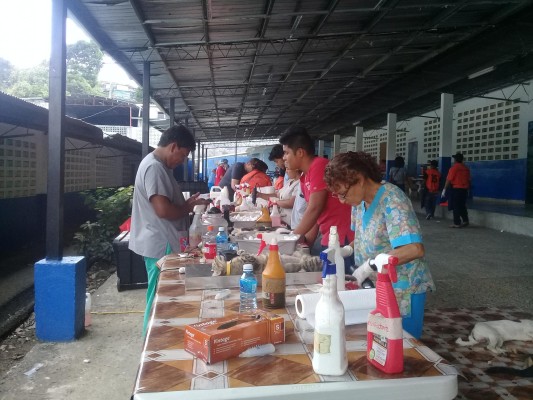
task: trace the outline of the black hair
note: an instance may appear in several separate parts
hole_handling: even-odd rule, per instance
[[[282,159],[284,154],[283,150],[283,146],[281,144],[277,144],[272,147],[269,157],[268,156],[269,161],[273,161],[276,159]]]
[[[404,167],[405,163],[404,158],[400,156],[397,156],[394,161],[394,167],[395,167],[399,168]]]
[[[295,126],[290,128],[288,132],[281,136],[279,140],[280,143],[288,147],[295,152],[300,148],[304,150],[308,155],[313,156],[315,153],[315,144],[313,139],[307,132],[306,128],[301,126]]]
[[[182,125],[174,125],[163,132],[160,138],[158,145],[160,147],[165,147],[172,143],[176,143],[178,147],[188,148],[191,152],[195,151],[196,145],[195,139],[189,129]]]
[[[249,161],[250,165],[251,165],[253,170],[258,170],[265,173],[268,169],[268,165],[264,162],[261,160],[257,158],[251,158]]]

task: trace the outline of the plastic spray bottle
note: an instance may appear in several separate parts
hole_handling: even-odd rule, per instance
[[[317,304],[315,311],[315,324],[312,366],[315,373],[325,375],[342,375],[346,372],[347,366],[347,361],[345,331],[345,311],[337,291],[337,284],[336,267],[332,260],[335,259],[335,250],[331,249],[327,249],[321,253],[320,257],[323,264],[323,273],[322,271],[323,285],[321,291],[321,296]]]
[[[198,247],[202,240],[203,226],[201,220],[201,216],[206,206],[198,205],[194,205],[194,215],[193,220],[189,229],[189,246],[192,248]]]
[[[262,292],[263,306],[268,309],[285,308],[286,280],[286,274],[280,259],[278,245],[276,239],[273,238],[269,247],[269,253],[267,262],[264,270],[262,274]]]
[[[377,273],[376,292],[376,309],[370,312],[367,325],[367,359],[373,366],[386,373],[399,373],[403,371],[404,364],[403,353],[403,335],[402,320],[392,283],[397,281],[396,266],[398,263],[398,258],[387,254],[380,254],[370,263],[372,268],[376,268]]]
[[[335,258],[334,262],[336,266],[337,286],[337,291],[343,291],[346,289],[345,284],[345,274],[344,257],[347,257],[353,254],[353,250],[351,246],[344,246],[341,249],[337,230],[337,226],[331,226],[330,229],[328,245],[328,249],[335,249]]]
[[[271,221],[272,227],[281,227],[281,215],[280,215],[278,207],[276,203],[275,202],[272,206],[272,210],[270,214]]]

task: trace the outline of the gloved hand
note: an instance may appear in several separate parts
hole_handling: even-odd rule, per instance
[[[446,193],[446,189],[443,189],[441,195],[441,197],[445,197]]]
[[[370,266],[370,259],[368,259],[360,266],[356,269],[352,275],[356,278],[359,287],[362,287],[362,283],[374,272],[375,272]]]
[[[346,245],[341,248],[341,254],[343,258],[348,257],[352,255],[353,255],[354,250],[350,245]]]

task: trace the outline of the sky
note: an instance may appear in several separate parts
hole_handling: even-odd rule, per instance
[[[52,0],[0,0],[0,14],[2,18],[0,25],[0,58],[6,59],[17,68],[27,68],[35,66],[44,60],[49,60],[51,45],[51,6]],[[137,86],[114,60],[107,55],[103,58],[104,64],[98,79]],[[67,21],[67,34],[66,40],[67,44],[73,44],[80,40],[90,41],[90,36],[70,18]]]

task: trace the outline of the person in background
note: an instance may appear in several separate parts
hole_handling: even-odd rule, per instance
[[[270,177],[265,173],[268,169],[268,165],[264,162],[256,158],[251,158],[245,165],[245,169],[247,174],[243,176],[240,182],[242,184],[248,183],[251,189],[258,187],[273,186]]]
[[[424,200],[424,204],[426,212],[426,220],[434,218],[434,214],[436,206],[437,197],[439,197],[439,193],[440,179],[441,175],[438,169],[438,160],[431,160],[424,174],[425,191]]]
[[[389,183],[381,183],[381,173],[378,165],[372,155],[362,152],[349,152],[336,155],[325,169],[325,180],[328,187],[342,203],[352,205],[352,227],[356,238],[353,243],[355,264],[360,266],[353,272],[360,286],[372,271],[369,266],[369,260],[375,258],[380,252],[398,257],[399,263],[397,268],[398,280],[393,285],[403,319],[403,328],[417,338],[421,335],[426,291],[434,290],[435,286],[424,258],[425,252],[418,220],[411,203],[404,192],[396,186]],[[410,306],[416,304],[415,308]]]
[[[448,188],[450,188],[450,200],[453,204],[453,217],[454,221],[453,225],[450,225],[451,228],[459,228],[469,226],[469,219],[466,204],[468,196],[468,190],[470,187],[470,169],[463,164],[463,154],[458,153],[452,156],[455,161],[454,165],[449,169],[442,195],[444,196],[447,192]]]
[[[279,170],[278,175],[274,182],[274,186],[275,190],[280,190],[284,186],[285,178],[285,164],[283,160],[283,147],[281,144],[277,144],[272,147],[268,160],[274,162]]]
[[[408,180],[407,173],[405,167],[405,162],[403,157],[397,156],[394,162],[394,166],[390,168],[389,173],[389,182],[394,184],[400,188],[404,193],[407,186],[408,188]]]
[[[208,181],[208,185],[209,191],[213,185],[214,187],[216,176],[216,169],[212,169],[210,173],[209,172]]]
[[[198,192],[185,201],[181,189],[173,175],[173,169],[186,161],[190,152],[195,150],[196,145],[194,137],[186,127],[181,125],[169,128],[162,134],[156,149],[150,153],[141,161],[136,175],[134,189],[129,249],[139,255],[143,256],[148,276],[148,287],[146,297],[147,302],[144,316],[143,333],[145,335],[159,276],[159,270],[155,263],[162,257],[172,252],[180,252],[181,239],[188,238],[189,216],[195,205],[207,205],[210,201],[199,198]]]
[[[243,177],[246,173],[244,163],[240,162],[236,162],[230,166],[224,175],[219,184],[221,188],[227,187],[230,200],[233,200],[236,185],[238,185]]]
[[[283,146],[285,166],[289,169],[303,171],[300,180],[301,190],[307,203],[307,207],[299,224],[293,229],[294,233],[301,235],[312,248],[319,231],[321,235],[320,244],[322,249],[326,248],[328,244],[330,226],[337,226],[340,245],[344,246],[353,240],[353,234],[350,229],[350,206],[341,203],[328,191],[324,177],[324,172],[329,160],[315,156],[315,150],[314,141],[304,127],[293,127],[279,139]],[[345,267],[348,272],[352,264],[348,259]]]
[[[228,168],[228,160],[226,159],[222,159],[216,169],[215,184],[215,186],[219,186],[221,180],[225,174]]]

